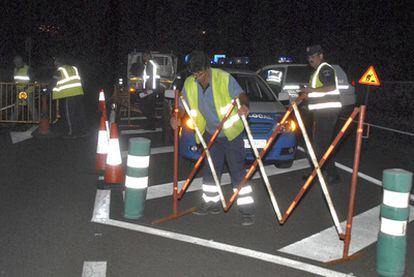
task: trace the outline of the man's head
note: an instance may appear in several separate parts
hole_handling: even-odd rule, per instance
[[[208,72],[210,68],[210,62],[208,57],[203,51],[195,50],[190,54],[189,59],[189,61],[187,67],[188,71],[195,77],[197,81],[201,83],[203,82],[208,81],[209,75],[208,77]]]
[[[318,45],[307,46],[306,51],[307,59],[311,67],[316,68],[324,61],[322,46]]]
[[[54,59],[53,59],[55,67],[59,67],[63,65],[64,65],[64,63],[63,58],[59,57],[54,57]]]
[[[145,51],[143,54],[142,58],[144,63],[148,63],[151,58],[152,58],[151,55],[150,51]]]
[[[23,58],[21,56],[17,55],[16,55],[13,60],[13,62],[15,66],[16,67],[20,68],[21,67],[24,65]]]

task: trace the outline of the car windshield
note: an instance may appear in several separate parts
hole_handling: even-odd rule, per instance
[[[250,101],[261,102],[278,102],[278,101],[270,90],[264,82],[257,76],[253,75],[236,73],[232,73],[232,75],[236,80],[244,91],[248,94]]]
[[[311,67],[307,66],[292,66],[288,67],[288,72],[287,74],[285,83],[290,84],[306,84],[308,83],[312,73],[312,71]]]

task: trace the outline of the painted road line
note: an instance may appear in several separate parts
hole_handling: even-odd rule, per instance
[[[94,208],[91,221],[94,222],[104,222],[108,220],[109,219],[110,199],[111,191],[109,190],[102,190],[98,189],[96,193]]]
[[[174,151],[174,147],[172,146],[166,146],[162,147],[157,147],[151,148],[150,153],[151,155],[167,153],[172,153]],[[128,154],[128,151],[122,151],[121,154],[122,158],[126,158]]]
[[[339,240],[335,227],[330,227],[318,233],[287,246],[280,249],[281,252],[298,256],[322,262],[326,262],[342,258],[343,250],[343,241]],[[376,242],[380,225],[380,221],[379,217],[380,211],[380,205],[373,208],[358,215],[353,218],[353,224],[349,255],[351,255]],[[414,220],[414,207],[411,206],[410,218],[409,221]],[[346,225],[346,221],[340,223],[344,229]]]
[[[296,270],[303,271],[322,276],[342,277],[349,276],[354,276],[324,268],[310,264],[279,256],[232,245],[218,242],[201,238],[155,228],[121,221],[110,219],[105,222],[97,222],[103,224],[130,230],[174,240],[192,244],[235,254],[279,265],[286,267],[292,268]]]
[[[382,181],[367,175],[361,172],[358,172],[358,176],[361,178],[366,180],[381,187],[382,187]],[[335,166],[339,168],[352,174],[353,170],[353,169],[337,162],[335,162]],[[410,194],[410,198],[413,202],[414,200],[414,194]]]
[[[157,128],[154,130],[147,130],[143,129],[133,130],[121,130],[121,134],[124,135],[140,134],[151,133],[161,132],[162,130],[162,128]]]
[[[83,277],[104,277],[106,276],[107,266],[107,262],[105,261],[85,261],[83,265],[82,276]]]
[[[292,167],[284,169],[280,169],[272,165],[265,166],[265,170],[268,176],[278,175],[285,173],[305,169],[310,167],[308,159],[300,159],[294,161]],[[147,200],[159,198],[168,196],[172,195],[173,184],[172,182],[148,187],[147,196]],[[202,178],[195,178],[188,189],[189,192],[201,190],[202,186]],[[231,183],[230,174],[226,173],[222,175],[221,182],[222,185],[227,185]],[[261,178],[260,172],[256,172],[252,178],[253,179],[257,179]],[[186,180],[182,180],[178,183],[179,191]]]
[[[38,125],[35,125],[28,129],[28,130],[20,132],[10,132],[10,135],[12,143],[15,144],[24,141],[33,137],[32,134],[38,127]]]
[[[148,118],[144,116],[139,116],[141,117],[130,117],[130,120],[143,120]],[[124,117],[120,119],[123,121],[127,121],[128,119],[128,117]],[[155,116],[156,119],[160,119],[163,117],[159,116]]]
[[[271,254],[231,245],[182,234],[145,226],[109,219],[110,199],[111,190],[97,190],[94,209],[93,211],[92,222],[99,223],[112,226],[140,232],[170,239],[184,242],[206,247],[236,254],[267,262],[292,268],[296,270],[304,271],[323,276],[344,277],[349,275],[309,264],[291,259]]]

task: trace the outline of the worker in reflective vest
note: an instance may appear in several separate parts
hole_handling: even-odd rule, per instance
[[[208,56],[201,51],[193,51],[190,55],[190,59],[188,65],[188,70],[192,75],[186,78],[182,92],[191,110],[191,114],[195,120],[198,127],[203,134],[204,140],[209,141],[216,128],[224,116],[231,105],[232,99],[236,97],[240,99],[242,106],[239,110],[235,109],[225,123],[222,130],[210,150],[213,161],[219,180],[222,173],[225,161],[226,161],[231,177],[231,181],[234,189],[240,183],[245,174],[244,164],[245,154],[242,132],[244,131],[244,127],[239,115],[248,115],[248,98],[234,78],[228,73],[220,69],[210,68],[210,62]],[[209,213],[215,214],[220,212],[221,206],[219,195],[209,166],[205,163],[203,173],[202,200],[198,208],[194,213],[198,215],[205,215]],[[254,200],[252,196],[252,188],[249,183],[241,189],[237,201],[241,217],[241,225],[250,225],[254,223],[255,217],[255,213]],[[177,128],[181,124],[172,117],[171,122],[173,129]],[[185,113],[181,105],[180,110],[181,118]],[[196,136],[196,141],[199,141]]]
[[[78,69],[74,66],[64,64],[63,60],[57,57],[54,62],[57,69],[55,76],[54,74],[55,85],[53,89],[52,96],[53,100],[59,100],[61,109],[61,114],[65,120],[67,131],[63,138],[73,138],[82,137],[87,134],[85,123],[84,93]]]
[[[32,75],[32,70],[28,65],[24,63],[22,56],[15,56],[13,62],[15,66],[14,71],[14,80],[16,87],[16,103],[12,117],[12,120],[17,120],[21,119],[27,121],[36,121],[38,118],[37,109],[34,100],[34,93],[33,95],[34,87],[31,83]],[[23,106],[27,106],[28,110],[32,116],[31,120],[27,116],[23,116],[19,118],[20,111],[22,111]]]
[[[159,85],[160,78],[158,74],[158,66],[154,60],[153,60],[150,51],[144,52],[142,57],[143,61],[138,70],[142,80],[142,89],[137,91],[136,99],[139,107],[142,112],[147,119],[144,129],[153,130],[155,129],[155,116],[156,102]]]
[[[317,157],[320,159],[330,144],[334,136],[335,128],[342,105],[340,99],[340,93],[338,87],[338,80],[334,68],[324,61],[323,51],[320,45],[314,45],[306,48],[307,59],[311,67],[315,69],[309,81],[309,87],[302,89],[301,93],[307,95],[307,106],[313,117],[314,130],[313,141]],[[323,171],[326,177],[328,184],[340,183],[340,177],[334,164],[334,160],[332,158],[326,162]]]

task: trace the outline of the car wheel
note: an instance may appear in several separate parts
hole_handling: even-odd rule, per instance
[[[283,161],[275,162],[274,165],[278,168],[290,168],[293,164],[293,160],[289,161]]]

